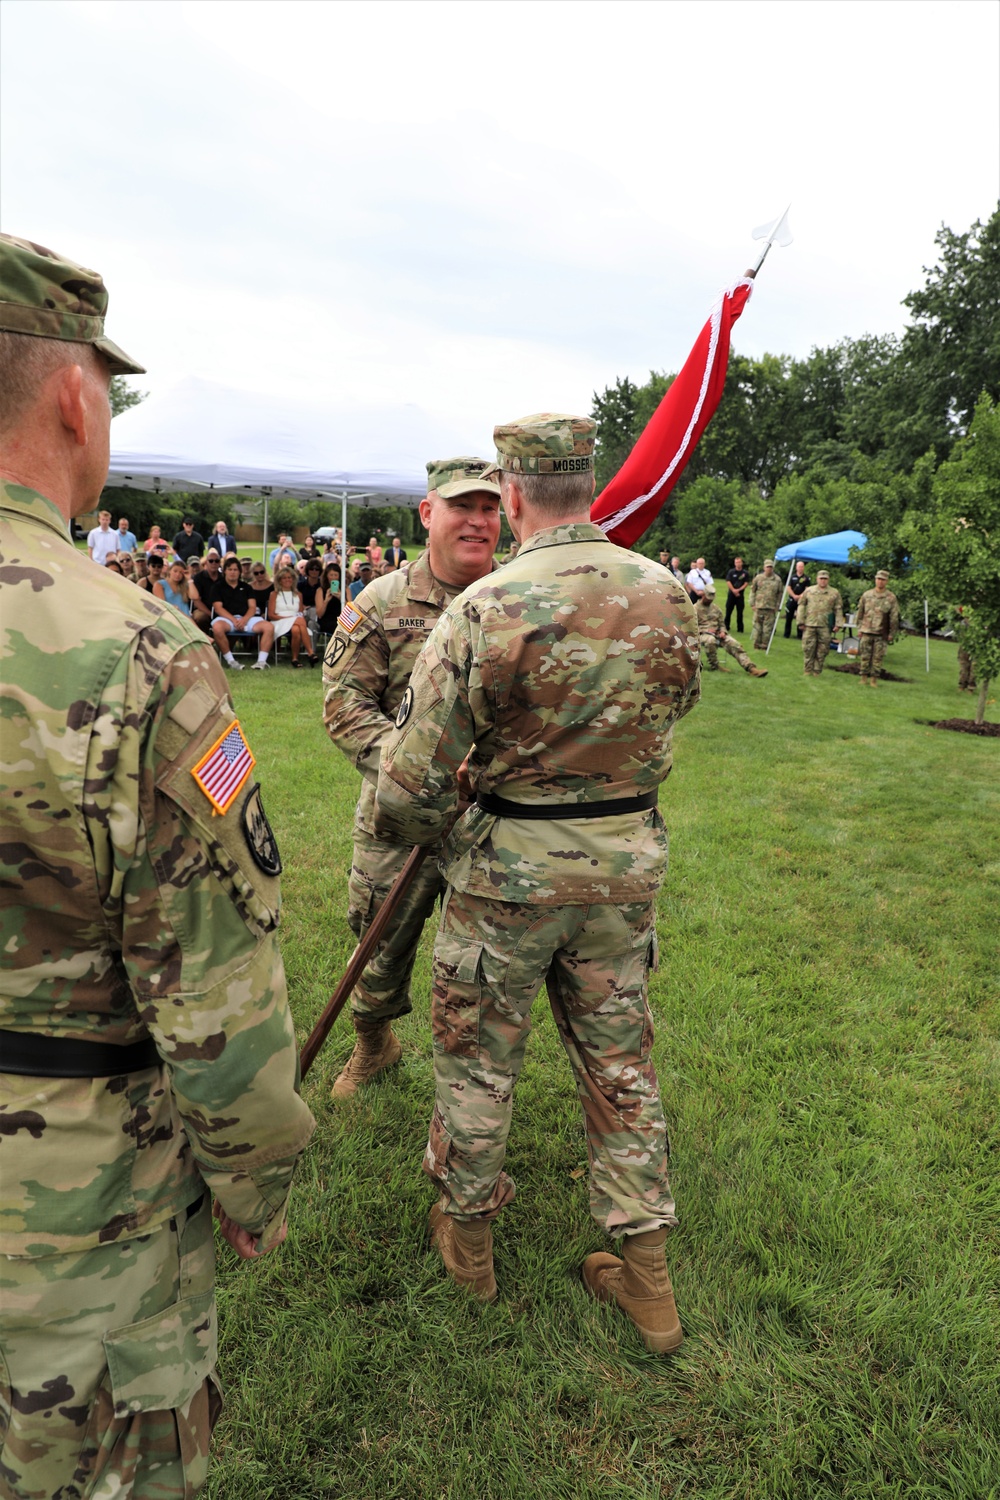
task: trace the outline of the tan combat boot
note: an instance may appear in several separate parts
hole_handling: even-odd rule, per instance
[[[361,1085],[369,1081],[383,1070],[398,1063],[402,1055],[401,1045],[393,1033],[390,1020],[366,1021],[356,1015],[353,1017],[357,1038],[351,1057],[333,1085],[331,1093],[334,1099],[351,1098]]]
[[[430,1210],[430,1225],[431,1239],[441,1255],[447,1272],[456,1283],[467,1286],[481,1301],[492,1302],[498,1295],[493,1266],[491,1222],[485,1219],[461,1220],[444,1212],[437,1204]]]
[[[680,1346],[683,1336],[665,1258],[666,1228],[624,1237],[622,1260],[604,1251],[591,1254],[583,1263],[582,1274],[587,1290],[600,1301],[615,1301],[635,1324],[647,1348],[653,1353],[669,1353]]]
[[[749,675],[760,678],[766,677],[768,673],[767,669],[761,668],[755,664],[751,664],[747,669]]]

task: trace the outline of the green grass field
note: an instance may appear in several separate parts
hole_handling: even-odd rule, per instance
[[[287,1246],[253,1266],[220,1247],[223,1371],[228,1391],[209,1492],[220,1500],[338,1496],[529,1500],[539,1497],[897,1500],[1000,1497],[1000,1226],[997,1027],[1000,752],[996,742],[937,730],[914,721],[972,714],[974,699],[957,693],[955,647],[935,642],[927,677],[922,640],[903,640],[886,664],[912,681],[871,691],[844,675],[804,679],[797,644],[777,639],[766,681],[733,671],[706,675],[701,705],[677,728],[675,769],[660,797],[672,837],[671,868],[660,899],[661,966],[650,993],[658,1025],[655,1052],[672,1139],[672,1179],[682,1225],[667,1246],[687,1342],[673,1359],[648,1356],[622,1314],[589,1301],[577,1275],[583,1255],[606,1243],[587,1213],[584,1136],[574,1089],[541,995],[507,1155],[519,1195],[495,1228],[498,1303],[484,1309],[446,1281],[424,1231],[433,1191],[419,1168],[433,1096],[428,1020],[430,940],[417,967],[414,1014],[400,1025],[405,1063],[347,1107],[333,1107],[328,1087],[352,1046],[349,1020],[342,1018],[304,1087],[319,1127],[296,1180]],[[285,661],[275,670],[232,677],[235,702],[254,749],[285,865],[283,947],[295,1017],[304,1040],[353,948],[345,917],[355,775],[324,737],[319,672],[290,672]]]

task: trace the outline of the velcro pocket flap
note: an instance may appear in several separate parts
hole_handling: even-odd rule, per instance
[[[167,1310],[133,1324],[108,1332],[103,1339],[112,1385],[116,1418],[132,1413],[178,1409],[194,1395],[217,1364],[218,1336],[214,1291],[210,1290],[182,1299]]]

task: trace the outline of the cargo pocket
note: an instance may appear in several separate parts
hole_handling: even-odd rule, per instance
[[[166,1310],[131,1325],[107,1332],[104,1341],[116,1419],[137,1413],[184,1408],[214,1373],[218,1350],[217,1319],[213,1289],[181,1299]]]
[[[468,1058],[478,1056],[482,984],[482,962],[483,944],[469,944],[461,942],[439,930],[434,952],[432,1018],[433,1045],[436,1050]]]

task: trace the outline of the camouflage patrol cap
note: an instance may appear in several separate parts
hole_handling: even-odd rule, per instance
[[[497,450],[497,467],[506,472],[540,474],[559,474],[592,471],[594,466],[593,452],[597,426],[591,418],[558,413],[542,412],[494,427],[494,439]]]
[[[702,591],[704,596],[709,597],[709,596],[714,597],[716,593],[715,585],[708,585]]]
[[[450,499],[466,493],[487,493],[499,499],[499,488],[498,477],[484,478],[488,473],[496,476],[496,469],[487,460],[470,456],[460,456],[450,459],[429,461],[426,466],[428,477],[428,495],[435,491],[441,498]]]
[[[829,574],[827,570],[823,569],[818,571],[817,576],[817,581],[822,578],[826,578],[829,579]]]
[[[880,579],[887,581],[889,580],[889,573],[885,570],[878,570],[875,575],[876,582]]]
[[[100,274],[85,268],[34,242],[0,233],[0,329],[33,336],[93,345],[105,356],[113,374],[146,372],[104,334],[104,322],[109,297]]]
[[[773,567],[775,564],[773,558],[765,558],[763,564],[764,567],[771,566]]]

